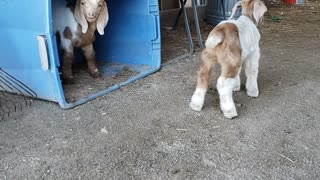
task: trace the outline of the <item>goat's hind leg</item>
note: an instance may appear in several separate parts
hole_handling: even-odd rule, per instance
[[[210,78],[212,74],[212,70],[216,61],[216,57],[207,49],[202,52],[201,56],[200,69],[198,73],[197,87],[191,99],[190,105],[190,108],[196,111],[200,111],[202,109],[204,102],[206,93],[210,82]]]
[[[82,47],[82,49],[86,58],[87,63],[89,71],[91,76],[95,78],[100,77],[100,74],[98,69],[96,65],[95,56],[95,52],[92,44],[84,47]]]
[[[222,73],[220,77],[218,78],[217,87],[219,93],[220,99],[220,105],[221,109],[223,112],[224,116],[230,119],[237,116],[237,112],[233,99],[233,91],[237,85],[237,78],[239,71],[239,67],[234,66],[227,64],[229,65],[224,64],[223,66],[222,64]]]

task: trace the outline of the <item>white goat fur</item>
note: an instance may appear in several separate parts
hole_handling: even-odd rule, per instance
[[[256,26],[250,18],[242,15],[236,20],[230,20],[222,21],[222,22],[218,24],[218,26],[225,23],[231,23],[236,25],[238,29],[239,35],[239,39],[241,46],[241,50],[242,60],[245,61],[249,56],[254,54],[255,53],[259,53],[260,56],[260,49],[259,44],[260,38],[260,34]],[[219,36],[211,36],[207,39],[206,43],[206,47],[211,48],[215,48],[222,40],[223,39]]]
[[[78,35],[77,30],[79,25],[77,21],[76,21],[72,11],[68,8],[66,6],[66,2],[62,0],[54,0],[56,1],[52,1],[53,9],[54,9],[53,18],[54,23],[53,24],[53,28],[55,32],[59,32],[60,34],[61,45],[63,49],[68,51],[72,50],[73,51],[74,50],[69,48],[72,44],[72,40],[68,39],[63,36],[63,32],[67,26],[68,27],[69,27],[73,35],[73,39],[78,38]]]
[[[225,77],[223,74],[218,78],[217,87],[220,97],[220,105],[225,117],[232,118],[238,115],[236,109],[234,102],[233,103],[232,91],[240,90],[240,76],[241,66],[244,62],[246,64],[245,69],[247,79],[246,83],[247,95],[251,97],[258,97],[259,93],[257,79],[260,55],[260,49],[259,44],[260,38],[260,34],[256,26],[263,15],[267,10],[263,3],[259,0],[244,0],[237,3],[235,6],[239,6],[243,3],[252,4],[254,3],[254,9],[250,16],[246,15],[242,15],[248,10],[243,8],[244,13],[236,20],[229,20],[221,22],[210,34],[206,42],[206,48],[203,53],[202,60],[203,61],[200,69],[197,88],[192,97],[190,105],[191,108],[196,111],[200,111],[203,107],[205,96],[208,86],[208,77],[207,73],[204,74],[200,72],[210,72],[214,63],[217,62],[222,66],[222,71],[231,67],[235,67],[235,76]],[[217,28],[221,27],[227,23],[235,25],[238,32],[238,36],[240,45],[241,58],[239,57],[240,62],[233,60],[230,62],[237,62],[240,66],[239,68],[229,62],[228,57],[234,57],[233,53],[228,56],[228,50],[233,49],[229,47],[225,47],[226,49],[221,48],[223,42],[227,37],[223,37],[224,34],[215,32],[215,30]],[[218,57],[218,60],[209,60],[209,56]],[[218,56],[222,53],[227,53],[227,55]],[[226,59],[219,59],[219,57],[226,57]],[[220,49],[217,49],[220,44]],[[232,15],[233,17],[234,11]]]

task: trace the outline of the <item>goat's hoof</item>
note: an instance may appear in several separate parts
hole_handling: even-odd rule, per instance
[[[97,69],[93,71],[89,74],[94,78],[96,78],[100,77],[100,73],[99,73],[98,69]]]
[[[259,91],[256,89],[252,89],[254,90],[247,90],[247,95],[250,97],[254,97],[255,98],[259,96]]]
[[[95,73],[90,73],[90,74],[93,78],[97,78],[100,77],[100,73],[98,72],[93,72]]]
[[[201,111],[201,110],[203,106],[204,105],[193,103],[195,102],[191,102],[189,106],[192,110],[197,111]]]
[[[191,101],[189,105],[189,107],[195,111],[201,111],[202,108],[204,103],[204,96],[203,96],[198,93],[194,93],[191,99]]]
[[[67,76],[69,77],[64,77],[62,78],[63,84],[74,84],[75,82],[73,76]]]
[[[231,119],[238,116],[236,109],[233,109],[229,111],[223,111],[224,116],[229,119]]]
[[[98,73],[93,73],[90,75],[94,78],[99,78],[100,76],[100,74]]]

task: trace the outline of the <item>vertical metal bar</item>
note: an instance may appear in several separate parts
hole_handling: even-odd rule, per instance
[[[226,20],[225,7],[224,0],[221,0],[221,5],[223,13],[224,19],[225,20]]]
[[[175,29],[179,21],[181,15],[183,11],[183,8],[181,7],[178,15],[173,26],[173,29]],[[183,4],[185,5],[187,1],[188,0],[184,0]]]
[[[198,16],[197,9],[196,0],[192,0],[192,5],[194,16],[196,31],[197,33],[198,43],[200,47],[200,48],[204,48],[202,41],[201,31],[200,28]]]
[[[194,48],[191,34],[190,29],[190,28],[189,24],[186,10],[184,4],[183,0],[180,0],[181,6],[183,10],[185,25],[187,37],[189,44],[189,51],[190,55],[193,54]]]

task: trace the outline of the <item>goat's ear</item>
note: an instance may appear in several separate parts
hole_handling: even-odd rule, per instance
[[[82,33],[86,33],[88,29],[88,24],[85,17],[84,13],[81,7],[81,0],[77,0],[76,6],[75,9],[74,14],[76,21],[80,24],[82,29]]]
[[[97,21],[97,29],[100,35],[103,35],[104,33],[104,29],[106,26],[108,22],[109,18],[108,10],[106,2],[104,0],[102,8]]]
[[[255,2],[254,5],[253,16],[257,23],[259,23],[264,14],[267,10],[267,8],[263,2],[259,1],[257,2]]]

